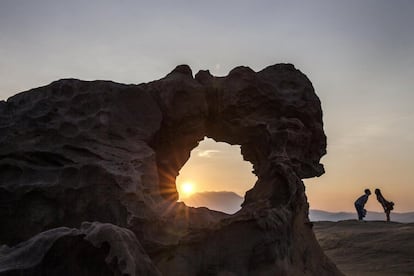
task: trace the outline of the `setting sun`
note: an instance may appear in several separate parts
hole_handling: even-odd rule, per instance
[[[194,191],[194,184],[190,182],[186,182],[181,185],[181,190],[185,195],[189,195],[193,193]]]

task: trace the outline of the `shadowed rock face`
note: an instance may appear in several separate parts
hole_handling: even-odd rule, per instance
[[[74,231],[85,221],[97,221],[127,228],[133,232],[144,252],[136,258],[135,263],[147,265],[147,255],[155,268],[149,275],[161,273],[165,275],[335,275],[340,273],[324,255],[315,238],[308,219],[308,205],[301,179],[321,175],[324,167],[318,162],[325,153],[326,145],[320,103],[309,80],[291,64],[276,64],[257,73],[246,67],[235,68],[225,77],[214,77],[207,71],[200,71],[194,78],[188,65],[179,66],[163,79],[141,85],[127,85],[104,81],[89,82],[69,79],[57,81],[47,86],[21,93],[0,104],[0,222],[0,243],[15,249],[22,242],[46,230],[62,226],[69,227]],[[203,208],[191,208],[176,202],[178,196],[175,185],[176,176],[190,156],[190,152],[206,136],[225,143],[241,145],[243,158],[251,162],[258,180],[253,188],[246,193],[242,209],[234,215],[228,215]],[[55,251],[69,243],[82,247],[77,238],[65,238],[62,246],[53,247]]]
[[[63,227],[55,228],[41,233],[15,247],[11,248],[4,246],[0,248],[0,275],[161,275],[154,265],[132,232],[127,229],[108,224],[83,222],[79,230]]]

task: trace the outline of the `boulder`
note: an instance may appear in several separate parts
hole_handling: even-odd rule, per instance
[[[80,229],[62,227],[51,229],[36,235],[30,239],[11,248],[5,245],[0,248],[0,275],[109,275],[161,275],[137,240],[134,234],[130,230],[110,224],[83,222]]]

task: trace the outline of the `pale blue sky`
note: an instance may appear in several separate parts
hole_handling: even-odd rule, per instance
[[[214,75],[226,75],[234,66],[245,65],[257,70],[278,62],[291,62],[309,77],[321,99],[324,112],[325,130],[328,136],[328,155],[323,158],[327,172],[323,177],[306,182],[311,207],[330,210],[352,210],[353,200],[367,187],[383,189],[383,194],[396,202],[396,211],[414,210],[414,112],[412,108],[414,97],[414,2],[409,0],[383,1],[379,0],[269,1],[143,1],[121,0],[116,1],[0,0],[0,99],[5,99],[18,92],[49,83],[57,79],[71,77],[88,80],[107,79],[125,83],[139,83],[161,78],[179,64],[186,63],[192,67],[194,73],[201,69],[209,69]],[[367,206],[376,210],[375,200]]]

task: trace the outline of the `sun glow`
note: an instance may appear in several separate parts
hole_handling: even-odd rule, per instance
[[[184,195],[188,196],[192,194],[193,192],[194,194],[194,184],[190,182],[184,182],[181,186],[181,190]]]

